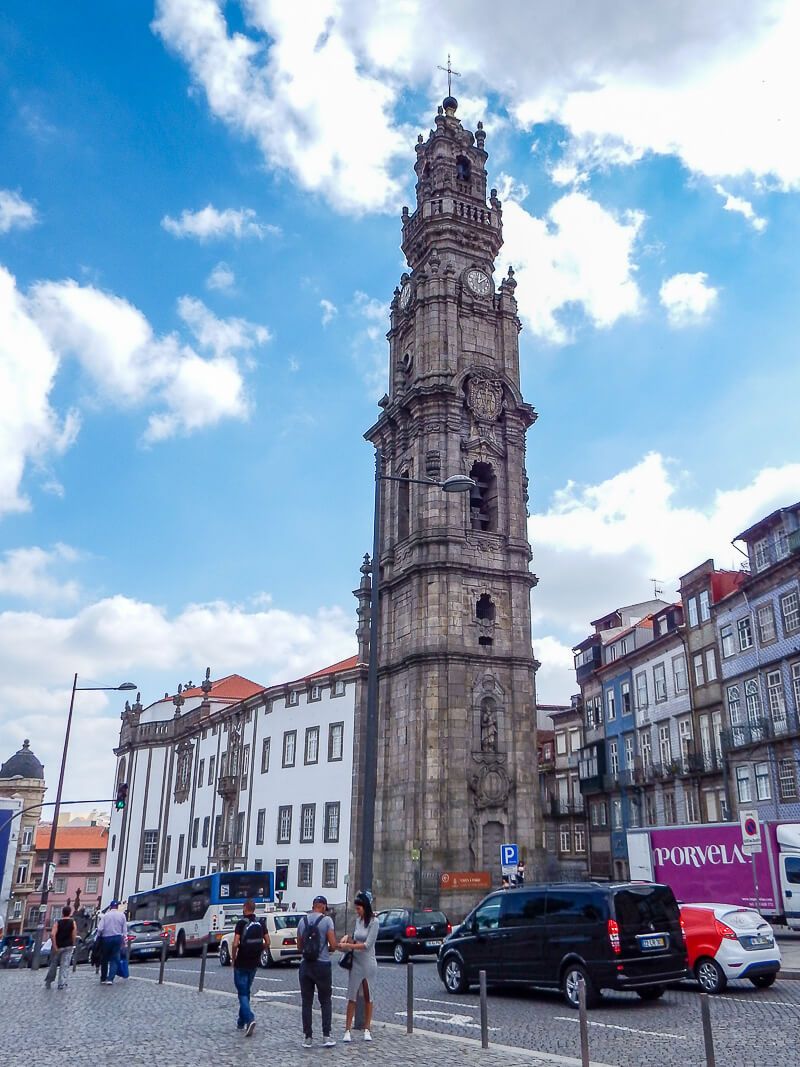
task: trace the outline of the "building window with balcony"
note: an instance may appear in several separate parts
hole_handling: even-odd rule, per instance
[[[646,672],[642,671],[635,676],[637,709],[643,716],[648,708],[648,698],[647,677]]]
[[[693,667],[695,684],[696,688],[705,685],[705,677],[703,659],[702,653],[693,654]]]
[[[703,590],[699,595],[699,610],[701,622],[709,621],[710,617],[710,609],[709,594],[708,590]]]
[[[586,850],[585,831],[585,827],[582,825],[576,825],[573,830],[574,850],[576,854],[584,854]]]
[[[738,684],[727,687],[726,693],[728,708],[728,715],[731,726],[733,744],[738,745],[744,743],[744,732],[742,728],[742,720],[740,690]]]
[[[620,691],[621,695],[622,715],[629,715],[632,711],[630,683],[626,681],[621,683]]]
[[[278,816],[277,843],[290,843],[291,839],[292,809],[291,805],[279,806]]]
[[[268,773],[269,768],[271,737],[265,737],[262,742],[261,767],[261,774]]]
[[[673,677],[676,694],[686,692],[688,688],[686,664],[685,654],[681,654],[672,658]]]
[[[767,538],[763,538],[753,544],[753,551],[754,567],[756,571],[762,570],[770,565],[769,543]]]
[[[754,768],[755,774],[756,796],[759,801],[763,801],[771,799],[770,775],[769,762],[756,763]]]
[[[652,753],[651,732],[650,727],[640,730],[639,743],[643,770],[647,771],[652,763]]]
[[[143,835],[142,848],[142,870],[153,870],[155,866],[158,841],[158,830],[145,830]]]
[[[33,829],[30,825],[23,828],[21,835],[20,849],[23,851],[28,851],[32,848],[33,834]]]
[[[720,629],[720,638],[723,658],[728,658],[734,655],[735,649],[733,632],[733,628],[732,624],[727,624]]]
[[[660,759],[662,764],[666,769],[671,764],[672,758],[670,728],[669,724],[664,724],[659,727],[659,743]]]
[[[608,722],[614,721],[616,717],[615,698],[615,694],[613,689],[608,689],[606,692],[606,710],[607,714],[606,717]]]
[[[705,658],[706,678],[707,682],[715,681],[717,679],[718,675],[716,655],[714,648],[710,648],[705,650]]]
[[[283,753],[282,766],[285,768],[295,766],[296,750],[296,743],[297,731],[286,731],[283,737]]]
[[[772,603],[768,603],[758,606],[756,613],[756,620],[759,639],[759,643],[763,646],[771,643],[775,641],[777,636],[775,623],[774,610]]]
[[[791,665],[792,681],[795,709],[797,715],[800,716],[800,662],[796,662]]]
[[[23,862],[18,865],[16,873],[16,881],[18,884],[27,882],[28,876],[28,871],[29,867],[27,862]]]
[[[749,615],[737,620],[737,627],[739,647],[739,651],[745,651],[753,646],[753,638],[751,620]]]
[[[328,732],[328,762],[342,761],[343,757],[343,747],[344,725],[343,721],[330,724]]]
[[[300,839],[301,843],[313,843],[315,831],[315,804],[304,804],[301,808],[301,822]]]
[[[211,816],[205,816],[203,821],[202,840],[202,847],[207,848],[209,844],[210,826],[211,820]]]
[[[692,750],[692,722],[690,718],[686,718],[679,721],[678,726],[681,759],[686,763]]]
[[[563,853],[567,853],[571,851],[571,835],[569,825],[564,825],[560,827],[559,836],[559,851]]]
[[[780,602],[784,633],[787,635],[795,633],[800,629],[800,598],[795,590],[779,598]]]
[[[298,888],[311,888],[313,880],[313,861],[309,859],[302,859],[298,861],[298,877],[297,882]]]
[[[750,679],[745,682],[745,699],[746,705],[748,722],[756,740],[760,737],[761,698],[757,679]]]
[[[325,804],[324,825],[324,839],[325,843],[335,843],[339,841],[340,827],[340,802],[329,802]]]
[[[616,778],[618,776],[619,768],[619,762],[618,741],[608,741],[608,747],[609,769],[611,775]]]
[[[687,823],[696,823],[700,822],[700,817],[699,802],[694,787],[687,787],[685,794]]]
[[[695,627],[698,625],[698,612],[696,599],[692,596],[687,603],[689,627]]]
[[[318,763],[319,753],[319,726],[314,726],[306,728],[305,737],[305,742],[304,761],[305,765],[312,765]]]
[[[633,733],[626,735],[624,739],[625,764],[627,770],[632,771],[634,764],[635,742]]]
[[[787,721],[782,674],[780,670],[775,670],[767,673],[766,678],[768,702],[772,723],[776,732],[785,732],[787,728]]]
[[[667,688],[665,664],[659,663],[653,666],[653,674],[655,698],[656,703],[666,702],[667,698]]]
[[[95,894],[98,892],[99,880],[97,876],[91,876],[86,878],[85,891],[90,894]]]
[[[338,884],[338,861],[335,859],[323,859],[323,867],[322,884],[323,888],[336,888]]]
[[[737,766],[735,771],[738,799],[740,803],[748,803],[752,801],[752,796],[750,770],[749,766]]]
[[[669,791],[665,791],[663,795],[664,817],[665,824],[670,825],[675,824],[677,820],[675,796],[673,792]]]
[[[798,795],[796,762],[793,758],[781,758],[778,763],[778,781],[780,797],[781,801],[793,801],[797,799]]]

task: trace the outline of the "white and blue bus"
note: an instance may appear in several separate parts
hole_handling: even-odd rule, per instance
[[[242,914],[243,903],[249,898],[255,902],[257,915],[265,915],[274,901],[274,879],[272,871],[231,871],[216,873],[133,894],[127,900],[127,910],[130,921],[152,919],[159,920],[168,936],[170,949],[180,956],[201,947],[206,939],[211,947],[218,945],[225,933],[232,929]]]

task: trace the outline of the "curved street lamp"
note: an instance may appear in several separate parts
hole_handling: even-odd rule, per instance
[[[363,812],[359,874],[362,889],[371,893],[374,870],[375,812],[377,785],[378,737],[378,624],[381,499],[381,482],[390,481],[424,485],[429,488],[437,488],[448,494],[469,492],[477,485],[473,478],[463,474],[452,475],[442,482],[382,474],[382,449],[375,448],[375,480],[373,540],[370,605],[370,626],[366,722],[364,753],[364,777]]]
[[[49,876],[54,854],[67,756],[75,697],[77,691],[130,691],[138,688],[134,682],[124,682],[117,686],[77,687],[78,676],[75,672],[62,752],[60,772],[47,855],[44,866],[39,921],[36,932],[31,968],[38,969],[40,962],[40,952],[45,926],[47,905],[49,901]]]

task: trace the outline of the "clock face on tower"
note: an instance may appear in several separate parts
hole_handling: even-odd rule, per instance
[[[405,282],[402,287],[400,293],[400,307],[404,310],[409,306],[413,294],[411,285],[409,282]]]
[[[475,295],[483,297],[487,296],[491,291],[491,281],[487,274],[478,269],[470,269],[466,276],[466,281],[469,288]]]

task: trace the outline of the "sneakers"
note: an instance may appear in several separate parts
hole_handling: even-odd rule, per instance
[[[113,985],[113,980],[108,980],[108,979],[99,983],[102,985],[109,985],[107,986]]]
[[[256,1027],[256,1023],[254,1019],[249,1023],[248,1023],[245,1029],[245,1036],[248,1037],[252,1036]]]
[[[343,1036],[343,1043],[351,1043],[352,1039],[350,1030],[346,1030]]]
[[[313,1042],[311,1037],[305,1037],[303,1041],[303,1048],[313,1048]]]
[[[363,1040],[366,1042],[372,1042],[372,1037],[370,1029],[365,1029],[363,1035]]]
[[[327,1048],[334,1047],[336,1044],[336,1042],[332,1035],[328,1035],[324,1037],[323,1046]]]

